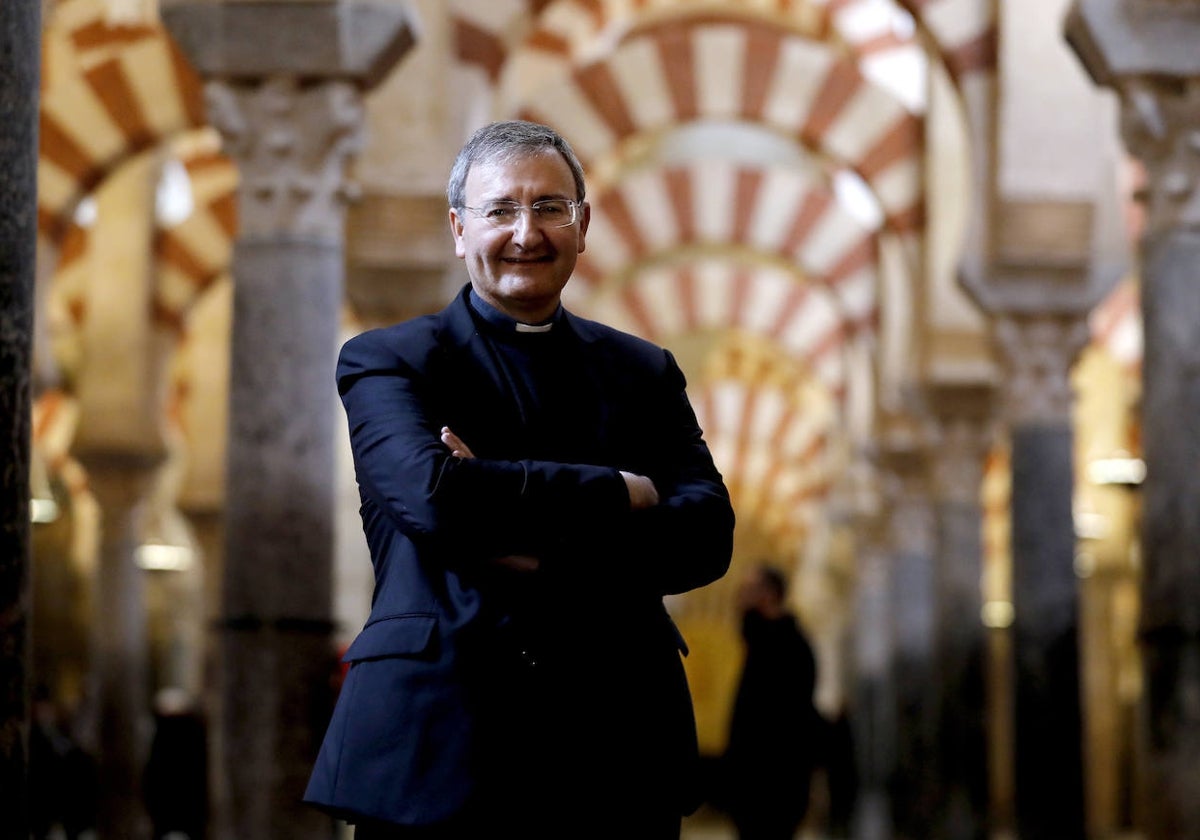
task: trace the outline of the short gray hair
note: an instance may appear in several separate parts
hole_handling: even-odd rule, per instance
[[[514,120],[490,123],[477,130],[459,152],[451,169],[447,189],[447,196],[450,207],[460,209],[466,204],[465,183],[469,172],[474,163],[508,160],[521,155],[531,154],[550,149],[560,154],[570,168],[576,187],[576,201],[584,201],[585,187],[582,165],[566,140],[548,126],[528,121]]]

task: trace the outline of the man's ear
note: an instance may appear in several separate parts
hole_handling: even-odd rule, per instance
[[[580,221],[578,251],[580,253],[584,252],[586,245],[586,234],[590,222],[591,212],[591,206],[589,202],[583,201],[581,208],[582,217]]]
[[[452,233],[455,243],[455,252],[457,257],[461,258],[465,257],[465,247],[463,241],[463,221],[456,208],[450,208],[449,213],[449,219]]]

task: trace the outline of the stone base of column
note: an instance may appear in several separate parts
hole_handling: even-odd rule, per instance
[[[271,624],[247,623],[224,626],[221,643],[223,666],[221,743],[229,818],[238,838],[328,838],[332,831],[331,818],[301,803],[311,767],[331,714],[338,662],[332,644],[332,626],[319,622],[289,622],[285,619]]]

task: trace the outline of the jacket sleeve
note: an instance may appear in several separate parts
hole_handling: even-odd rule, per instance
[[[568,534],[597,530],[602,524],[629,517],[629,496],[615,467],[557,463],[537,460],[458,459],[440,442],[440,430],[447,420],[440,414],[435,386],[428,374],[429,358],[412,358],[403,350],[408,344],[387,331],[372,331],[350,340],[343,348],[338,360],[338,389],[346,411],[357,477],[362,495],[388,515],[406,536],[452,561],[486,558],[515,553],[539,553]],[[432,346],[432,342],[414,341],[411,346]]]
[[[646,434],[653,443],[647,474],[653,479],[661,497],[658,506],[632,513],[627,527],[612,533],[621,543],[611,545],[609,556],[599,560],[615,575],[640,579],[658,594],[676,594],[711,583],[725,574],[731,561],[735,519],[728,491],[706,444],[686,392],[686,379],[668,350],[662,351],[666,358],[666,369],[650,397],[657,409],[647,413]]]

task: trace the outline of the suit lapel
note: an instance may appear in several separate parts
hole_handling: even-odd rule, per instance
[[[468,285],[443,312],[443,330],[440,342],[442,370],[433,378],[444,390],[441,396],[450,416],[446,422],[479,456],[511,451],[512,443],[523,438],[521,418],[506,378],[484,339],[478,332],[467,302]]]

